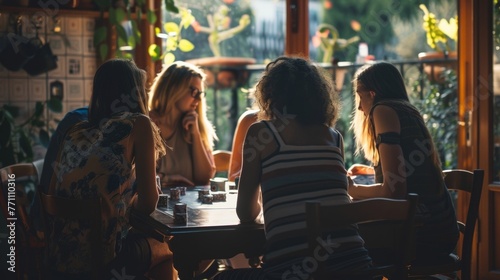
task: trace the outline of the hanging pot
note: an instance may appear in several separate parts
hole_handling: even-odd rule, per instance
[[[52,51],[48,42],[38,49],[34,57],[27,62],[23,68],[29,75],[35,76],[53,70],[57,68],[57,56],[53,55]]]
[[[430,81],[440,83],[444,82],[443,72],[448,69],[457,69],[457,51],[453,51],[448,53],[440,52],[422,52],[417,55],[419,60],[428,63],[423,63],[423,70],[426,75]]]
[[[248,82],[250,75],[250,71],[245,68],[249,65],[255,64],[255,59],[243,57],[204,57],[206,58],[193,59],[186,61],[202,68],[207,76],[206,81],[207,86],[212,86],[219,89],[240,87]]]
[[[19,35],[15,35],[15,40],[11,40],[6,36],[4,36],[0,39],[6,41],[6,47],[1,51],[0,56],[0,63],[7,69],[11,71],[17,71],[21,69],[30,59],[34,57],[37,51],[38,47],[33,41],[23,36]]]

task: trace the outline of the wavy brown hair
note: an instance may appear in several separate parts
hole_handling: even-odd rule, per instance
[[[256,101],[260,108],[259,119],[273,119],[277,118],[279,114],[293,114],[300,123],[307,124],[324,124],[328,126],[334,126],[339,114],[340,104],[337,92],[335,90],[334,83],[329,73],[322,68],[313,64],[307,59],[296,57],[280,57],[267,65],[266,68],[255,89],[255,95]]]

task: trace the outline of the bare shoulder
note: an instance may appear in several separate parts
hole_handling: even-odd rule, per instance
[[[256,122],[252,124],[251,124],[248,129],[247,136],[257,136],[265,131],[269,131],[269,128],[262,122]]]
[[[373,110],[373,112],[372,113],[374,118],[381,117],[383,118],[388,117],[398,117],[396,111],[392,108],[390,106],[384,105],[377,105]]]
[[[257,118],[258,110],[247,110],[249,111],[245,111],[240,117],[238,122],[241,124],[248,126],[253,123],[257,121]]]
[[[144,115],[138,115],[134,123],[133,131],[138,135],[145,135],[142,133],[149,133],[152,131],[152,127],[151,120],[150,118]]]
[[[372,114],[373,120],[377,134],[381,133],[390,132],[400,132],[400,124],[399,117],[396,111],[392,108],[388,106],[384,105],[377,105],[373,110]]]

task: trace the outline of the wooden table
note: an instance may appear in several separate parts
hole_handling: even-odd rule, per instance
[[[159,232],[172,238],[169,243],[174,256],[174,265],[178,272],[180,279],[193,279],[194,273],[197,269],[200,261],[214,259],[227,259],[241,253],[251,260],[257,258],[263,254],[265,239],[264,227],[263,223],[241,224],[235,212],[237,193],[233,192],[226,193],[226,202],[213,202],[213,204],[203,204],[198,198],[198,187],[188,188],[185,195],[180,197],[180,201],[187,204],[188,221],[186,225],[179,225],[174,223],[172,208],[174,202],[169,200],[169,208],[159,208],[149,217],[135,217],[131,215],[131,225],[141,223],[154,229]],[[168,189],[163,191],[168,193]]]

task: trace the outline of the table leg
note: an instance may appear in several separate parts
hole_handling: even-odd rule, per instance
[[[175,269],[178,271],[178,275],[179,279],[184,280],[190,280],[195,278],[195,272],[197,271],[200,262],[193,259],[186,255],[186,256],[177,253],[173,255],[174,265]]]

